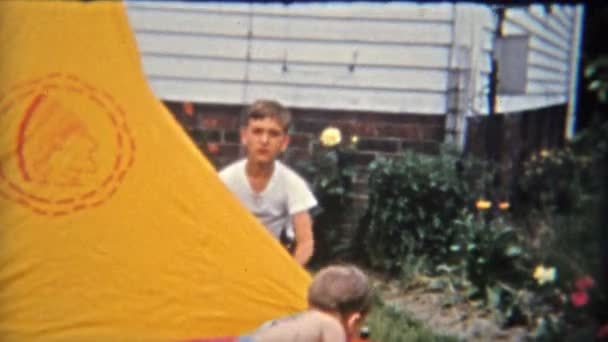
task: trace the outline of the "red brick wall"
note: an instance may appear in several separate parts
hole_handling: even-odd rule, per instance
[[[444,116],[440,115],[399,114],[376,112],[327,110],[294,108],[292,112],[293,116],[293,125],[289,150],[289,156],[303,158],[310,157],[313,145],[324,128],[331,125],[340,128],[344,139],[350,139],[354,134],[359,138],[355,158],[362,166],[367,164],[378,154],[395,154],[407,149],[428,153],[436,153],[440,144],[444,138]],[[239,122],[242,105],[209,104],[193,104],[191,115],[186,112],[190,109],[182,103],[167,101],[166,105],[216,167],[220,168],[240,156]]]
[[[314,144],[318,144],[318,138],[322,130],[328,126],[334,126],[340,129],[344,139],[350,140],[355,134],[358,138],[357,148],[348,159],[353,161],[358,171],[354,180],[353,204],[347,212],[336,213],[339,217],[335,229],[339,230],[343,238],[354,238],[361,216],[366,212],[367,202],[367,184],[368,180],[367,165],[378,155],[393,155],[408,149],[428,153],[436,153],[444,139],[445,115],[433,115],[401,114],[374,112],[363,112],[292,108],[293,120],[290,145],[283,161],[292,166],[294,161],[310,158]],[[237,105],[209,104],[187,104],[176,102],[166,102],[167,106],[208,158],[218,169],[242,156],[239,134],[240,114],[244,107]]]

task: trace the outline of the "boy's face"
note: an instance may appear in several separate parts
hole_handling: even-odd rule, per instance
[[[256,163],[268,163],[273,162],[280,153],[286,149],[289,141],[288,136],[280,122],[277,118],[269,117],[258,119],[249,119],[247,126],[241,129],[241,140],[247,150],[249,160]]]

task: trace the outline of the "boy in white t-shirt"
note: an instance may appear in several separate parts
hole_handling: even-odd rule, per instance
[[[304,180],[292,170],[276,159],[286,149],[289,142],[288,129],[291,122],[291,113],[278,102],[269,100],[257,100],[243,112],[241,123],[241,141],[247,151],[247,157],[231,164],[220,171],[219,176],[228,187],[261,222],[275,238],[280,239],[283,234],[293,234],[295,247],[292,253],[297,262],[305,266],[310,259],[314,248],[312,228],[312,219],[308,210],[317,205],[317,201]]]

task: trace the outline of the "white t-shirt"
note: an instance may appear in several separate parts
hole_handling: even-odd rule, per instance
[[[293,236],[293,228],[291,224],[291,215],[313,208],[317,203],[305,180],[288,167],[279,161],[275,161],[274,170],[265,189],[257,194],[252,188],[247,177],[245,168],[247,159],[242,159],[227,166],[219,172],[219,176],[228,187],[252,213],[256,216],[275,238],[279,239],[282,230],[287,229],[288,236]]]

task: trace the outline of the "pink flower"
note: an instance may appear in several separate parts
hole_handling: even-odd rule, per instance
[[[578,291],[571,293],[570,297],[572,304],[576,307],[580,307],[584,306],[588,303],[589,299],[589,298],[588,294],[584,291]]]
[[[578,279],[575,283],[575,287],[580,291],[584,291],[588,289],[594,287],[595,283],[593,278],[587,275]]]
[[[600,327],[596,335],[599,339],[600,338],[608,337],[608,322],[606,322]]]

